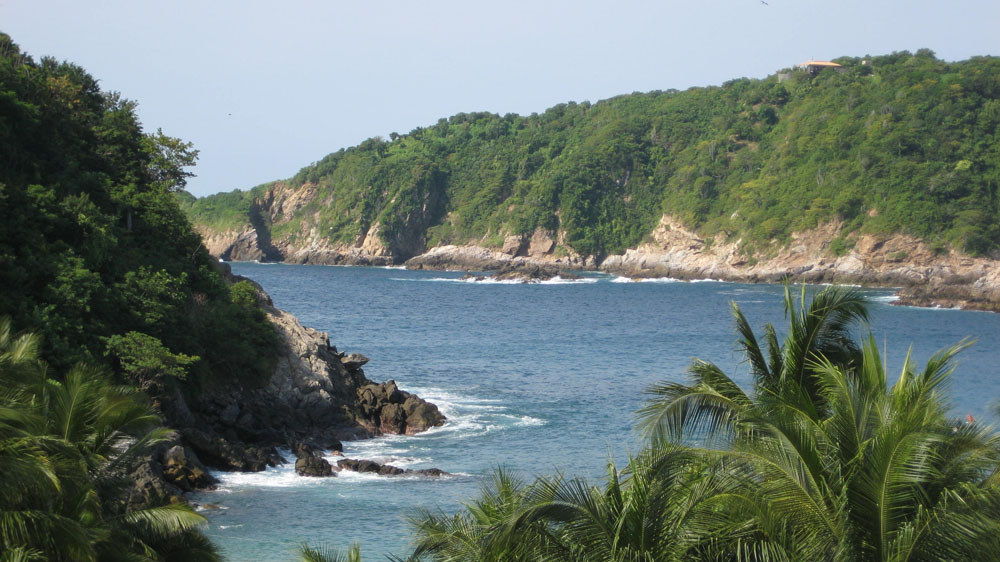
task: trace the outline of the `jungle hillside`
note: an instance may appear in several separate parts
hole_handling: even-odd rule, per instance
[[[628,94],[594,103],[565,103],[532,115],[461,113],[407,133],[373,138],[326,156],[285,180],[197,199],[183,192],[178,199],[192,221],[204,234],[255,227],[258,234],[293,244],[310,234],[347,247],[375,232],[397,262],[439,245],[472,243],[496,249],[509,235],[530,235],[539,228],[557,234],[561,249],[598,258],[636,246],[649,236],[662,215],[669,214],[709,241],[716,235],[740,237],[742,251],[751,256],[786,244],[791,234],[838,220],[843,226],[827,250],[837,256],[850,249],[854,233],[904,233],[923,239],[941,253],[952,249],[974,256],[990,256],[1000,248],[1000,59],[981,56],[958,62],[940,61],[930,49],[877,56],[836,58],[840,68],[784,69],[764,79],[737,78],[718,86]],[[259,213],[261,202],[280,188],[309,194],[279,213]]]

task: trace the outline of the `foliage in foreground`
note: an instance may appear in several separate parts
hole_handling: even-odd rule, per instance
[[[296,236],[313,228],[335,242],[351,244],[377,224],[384,243],[401,252],[409,239],[434,245],[471,242],[500,246],[506,234],[530,234],[537,228],[563,231],[565,245],[583,255],[615,253],[637,245],[652,231],[663,212],[674,216],[709,239],[743,239],[744,251],[768,250],[794,233],[839,219],[847,232],[902,232],[926,238],[942,250],[950,246],[975,254],[986,254],[1000,247],[1000,59],[986,56],[949,64],[925,49],[866,58],[838,57],[844,72],[785,71],[760,80],[735,78],[722,86],[630,94],[601,101],[561,104],[531,116],[461,113],[405,134],[373,139],[326,156],[283,183],[317,194],[289,220],[282,218],[269,226],[273,239]],[[199,199],[187,196],[182,204],[196,225],[218,230],[249,227],[255,199],[262,199],[270,184]],[[850,249],[850,237],[843,236],[830,248],[835,254]],[[254,226],[266,226],[270,217],[262,216]]]
[[[737,306],[733,308],[742,349],[746,353],[754,383],[748,393],[712,362],[694,361],[687,384],[665,382],[651,389],[652,398],[639,414],[650,441],[621,472],[611,465],[606,483],[600,486],[561,477],[544,477],[526,485],[501,469],[476,499],[455,516],[425,511],[412,519],[419,538],[415,555],[441,562],[465,560],[498,561],[841,560],[876,561],[984,560],[1000,553],[1000,436],[977,424],[954,425],[947,417],[944,393],[956,354],[969,344],[963,342],[935,354],[921,370],[907,359],[898,378],[891,382],[872,337],[856,340],[851,333],[868,316],[863,298],[853,290],[828,287],[797,308],[789,290],[786,294],[787,335],[782,341],[770,325],[759,339]]]
[[[41,338],[35,334],[14,334],[10,318],[0,318],[0,513],[0,560],[144,561],[179,560],[208,562],[220,559],[214,546],[197,529],[205,520],[185,504],[164,504],[136,507],[128,477],[130,469],[150,447],[167,439],[169,434],[141,394],[134,388],[116,385],[102,371],[79,364],[59,379],[52,378],[40,358]]]

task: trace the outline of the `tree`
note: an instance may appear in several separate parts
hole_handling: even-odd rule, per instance
[[[854,289],[828,288],[817,293],[807,305],[804,291],[798,307],[786,286],[787,335],[780,341],[773,326],[766,326],[761,344],[738,307],[732,306],[741,344],[750,365],[753,386],[748,393],[713,363],[697,360],[690,367],[690,384],[667,382],[650,389],[653,397],[639,415],[650,442],[620,474],[612,466],[603,488],[576,479],[540,478],[529,487],[494,477],[501,485],[485,488],[481,498],[453,517],[424,513],[414,520],[420,538],[416,553],[437,560],[539,560],[584,561],[759,560],[859,561],[980,560],[1000,552],[1000,436],[977,424],[954,425],[948,418],[943,395],[956,355],[970,343],[966,341],[935,354],[919,371],[907,357],[898,379],[891,384],[873,338],[857,339],[852,333],[868,315],[864,299]]]
[[[829,288],[818,293],[807,308],[805,298],[797,311],[786,288],[786,311],[790,319],[788,334],[779,347],[773,327],[765,327],[766,357],[738,307],[734,307],[737,325],[753,377],[753,394],[745,394],[729,376],[710,363],[697,362],[691,367],[692,385],[666,383],[652,389],[655,398],[642,411],[644,426],[656,440],[696,439],[706,445],[694,450],[723,462],[727,470],[719,476],[732,480],[735,491],[722,500],[720,512],[729,525],[753,530],[738,541],[719,541],[718,548],[731,557],[760,552],[759,559],[855,560],[978,560],[984,552],[1000,552],[1000,490],[997,486],[1000,438],[979,425],[955,427],[949,422],[941,393],[953,368],[953,357],[969,343],[964,342],[935,354],[919,372],[908,358],[896,383],[890,386],[879,352],[871,335],[859,346],[847,337],[853,322],[866,317],[863,300],[853,289]]]
[[[49,377],[38,355],[40,338],[33,334],[14,335],[9,318],[0,318],[0,427],[0,468],[4,476],[0,481],[0,551],[27,559],[92,560],[157,559],[168,554],[187,560],[219,560],[214,547],[196,530],[205,520],[185,504],[157,504],[135,509],[124,499],[132,483],[125,476],[136,461],[154,445],[165,441],[170,434],[136,389],[112,384],[108,376],[99,370],[81,365],[68,372],[62,380]]]
[[[150,158],[148,169],[149,181],[155,188],[170,191],[181,191],[186,187],[187,178],[196,175],[184,169],[195,166],[200,152],[193,148],[193,143],[165,135],[159,127],[155,134],[148,134],[143,137],[143,145]]]

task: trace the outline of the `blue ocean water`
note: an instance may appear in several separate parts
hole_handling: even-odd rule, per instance
[[[693,357],[713,361],[745,383],[747,370],[737,349],[729,302],[736,301],[756,328],[770,322],[783,327],[782,286],[708,282],[626,282],[612,276],[592,274],[579,281],[527,285],[461,281],[459,273],[394,269],[233,263],[233,272],[260,282],[278,306],[298,316],[305,325],[327,332],[339,350],[367,354],[366,374],[375,381],[396,380],[399,386],[435,402],[450,419],[447,425],[413,437],[395,436],[345,443],[345,456],[371,459],[407,468],[437,467],[456,475],[441,479],[382,477],[345,473],[329,479],[299,478],[289,465],[254,474],[221,474],[221,489],[191,499],[221,507],[207,511],[211,526],[206,531],[233,561],[291,560],[299,543],[346,545],[359,540],[366,560],[382,560],[385,553],[405,554],[410,539],[406,516],[421,508],[453,512],[477,494],[480,479],[499,465],[514,469],[526,478],[558,472],[600,480],[611,458],[620,464],[643,443],[633,428],[634,413],[643,403],[643,389],[663,379],[681,380]],[[909,347],[920,365],[935,351],[971,336],[979,343],[963,353],[951,387],[954,415],[997,421],[991,412],[1000,395],[1000,314],[890,306],[891,290],[864,290],[873,300],[870,329],[887,354],[890,372],[898,372]]]

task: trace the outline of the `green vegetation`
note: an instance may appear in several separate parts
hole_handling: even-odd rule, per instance
[[[980,560],[1000,551],[1000,436],[973,422],[956,427],[947,417],[943,393],[956,355],[967,341],[935,354],[921,371],[907,360],[897,381],[890,382],[872,336],[857,342],[852,336],[857,323],[868,317],[864,300],[853,289],[827,288],[797,308],[789,290],[786,294],[787,335],[781,341],[770,324],[759,340],[738,307],[733,308],[741,344],[750,366],[754,389],[747,393],[713,363],[696,360],[690,368],[690,384],[667,382],[650,389],[652,398],[639,415],[649,443],[620,473],[612,464],[603,487],[564,477],[543,477],[528,485],[500,469],[478,497],[455,516],[425,511],[412,519],[418,534],[417,556],[436,561],[462,561],[815,560],[898,561],[909,560]]]
[[[163,358],[165,374],[182,364],[188,373],[186,390],[217,381],[253,383],[269,373],[275,357],[276,334],[254,302],[232,292],[178,205],[173,192],[182,189],[197,154],[188,144],[158,132],[145,135],[135,115],[135,103],[98,89],[97,81],[77,66],[44,58],[39,64],[20,52],[7,35],[0,34],[0,209],[0,315],[10,315],[17,327],[38,332],[48,344],[42,354],[46,361],[62,371],[81,360],[111,366],[116,374],[134,376],[135,363],[126,357]]]
[[[674,215],[706,236],[738,233],[748,253],[785,242],[789,234],[835,220],[843,221],[846,232],[905,232],[979,256],[999,248],[1000,235],[1000,60],[986,56],[949,64],[924,50],[869,58],[839,58],[844,71],[786,71],[762,80],[736,79],[717,87],[626,95],[594,103],[565,103],[529,116],[462,113],[403,135],[370,139],[357,146],[328,155],[284,182],[317,190],[315,199],[297,213],[295,221],[310,221],[332,241],[350,243],[378,222],[384,241],[396,250],[404,236],[432,245],[487,240],[499,245],[506,234],[530,234],[536,227],[565,230],[567,246],[582,254],[602,255],[637,245],[653,228],[663,212]],[[248,193],[233,192],[199,199],[185,198],[185,207],[194,223],[217,229],[247,224],[250,207],[268,186],[261,186]],[[272,224],[273,239],[294,235],[299,223]],[[846,251],[845,240],[832,251]]]
[[[105,372],[79,364],[58,378],[51,378],[40,358],[41,338],[35,334],[14,334],[9,318],[0,318],[0,468],[0,560],[173,560],[212,561],[220,559],[213,545],[196,530],[205,519],[183,504],[160,503],[137,508],[129,495],[132,484],[127,477],[131,464],[154,445],[167,439],[170,434],[137,390],[113,384]]]
[[[243,285],[230,286],[177,204],[174,192],[183,188],[197,154],[188,143],[157,133],[145,134],[135,116],[135,103],[99,89],[97,80],[75,65],[46,58],[37,63],[0,32],[0,336],[0,560],[217,560],[214,547],[196,528],[204,519],[184,506],[139,494],[127,477],[135,464],[168,434],[148,400],[168,390],[194,396],[207,385],[255,385],[272,370],[278,351],[276,332]],[[28,333],[15,336],[15,327]]]

